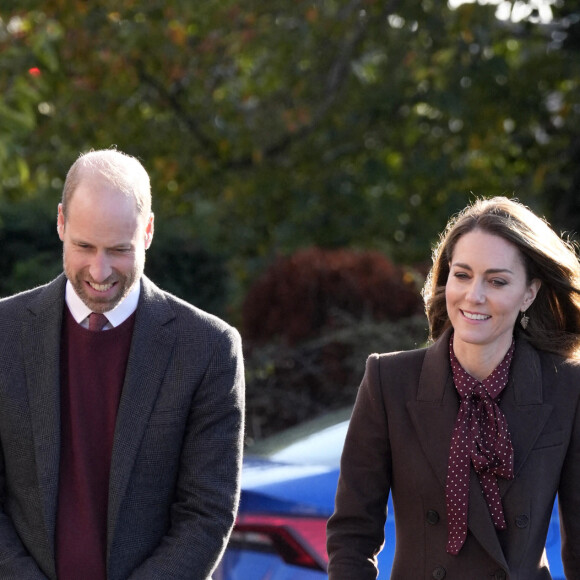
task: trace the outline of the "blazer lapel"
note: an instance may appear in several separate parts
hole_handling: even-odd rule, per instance
[[[552,406],[543,403],[542,384],[542,373],[539,356],[532,346],[526,340],[519,340],[516,344],[516,348],[508,385],[500,401],[500,407],[506,418],[514,450],[514,473],[516,477],[525,463],[534,444],[544,427],[552,411]],[[511,486],[514,480],[499,479],[501,496],[503,496]]]
[[[434,345],[427,349],[421,372],[416,401],[410,401],[407,406],[415,429],[428,462],[434,471],[444,491],[446,482],[450,444],[459,406],[459,398],[453,383],[448,351],[449,337],[452,330],[447,330]],[[476,474],[471,469],[468,520],[468,527],[482,547],[501,565],[507,567],[506,561]]]
[[[446,331],[443,336],[426,351],[421,372],[416,400],[408,402],[407,407],[422,448],[429,463],[439,479],[441,486],[445,489],[449,451],[452,434],[459,407],[459,400],[453,385],[448,353],[448,346],[450,331]]]
[[[540,434],[552,410],[551,405],[543,404],[540,360],[535,350],[525,340],[517,340],[508,386],[501,397],[500,407],[506,418],[514,450],[514,473],[516,477],[526,460],[536,440]],[[501,563],[505,561],[485,498],[481,492],[481,486],[473,469],[471,473],[468,524],[471,531],[481,544]],[[503,499],[515,480],[498,479],[500,494]]]
[[[66,278],[62,275],[44,289],[29,306],[29,318],[22,323],[22,343],[36,460],[37,475],[44,507],[44,516],[49,544],[54,551],[54,536],[56,521],[60,451],[60,353],[61,331]]]
[[[110,547],[119,515],[120,508],[150,415],[154,406],[173,349],[174,335],[165,325],[176,316],[162,294],[145,276],[142,280],[141,296],[136,314],[135,324],[124,384],[117,416],[112,455],[109,491],[108,522],[108,546]]]

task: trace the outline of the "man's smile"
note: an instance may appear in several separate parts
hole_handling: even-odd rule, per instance
[[[105,284],[99,284],[92,282],[88,281],[90,282],[87,282],[90,287],[98,292],[106,292],[112,288],[116,283],[116,282],[109,283]]]

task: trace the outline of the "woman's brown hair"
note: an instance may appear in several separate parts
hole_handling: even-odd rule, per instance
[[[435,340],[451,325],[446,307],[445,288],[449,272],[449,266],[455,246],[461,236],[476,229],[501,237],[516,246],[523,257],[528,283],[537,278],[542,283],[535,300],[526,313],[529,317],[529,323],[525,331],[517,322],[514,332],[521,334],[536,348],[569,357],[580,358],[580,266],[574,245],[561,237],[542,219],[518,201],[504,197],[494,197],[487,199],[478,199],[451,218],[433,251],[433,265],[423,289],[423,296],[428,319],[431,339]]]

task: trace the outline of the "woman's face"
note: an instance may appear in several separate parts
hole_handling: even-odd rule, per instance
[[[527,309],[534,300],[540,285],[539,280],[534,280],[529,285],[527,281],[523,258],[517,247],[503,238],[480,230],[474,230],[460,237],[455,246],[450,264],[450,272],[445,291],[447,311],[454,330],[454,349],[460,361],[460,352],[467,353],[483,347],[489,358],[499,358],[498,363],[507,351],[511,343],[514,325],[521,310]]]

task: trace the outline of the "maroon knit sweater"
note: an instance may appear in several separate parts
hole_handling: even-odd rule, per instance
[[[134,323],[135,314],[119,326],[106,331],[89,331],[76,322],[66,307],[61,342],[61,450],[56,535],[56,559],[58,580],[106,580],[106,547],[109,474],[116,417],[125,375]]]

